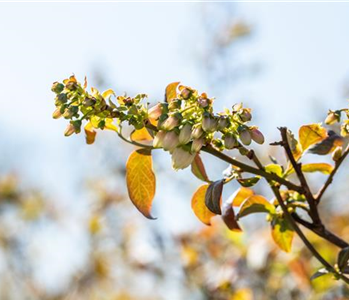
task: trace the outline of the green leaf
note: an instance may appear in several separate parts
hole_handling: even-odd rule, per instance
[[[255,185],[260,179],[260,177],[258,176],[254,177],[241,179],[237,179],[237,180],[241,186],[246,187],[251,187]]]
[[[221,214],[221,208],[220,206],[221,202],[221,198],[223,189],[224,179],[213,182],[213,183],[210,184],[206,192],[205,198],[205,202],[206,206],[209,210],[215,214]]]
[[[262,196],[258,195],[254,195],[247,198],[247,199],[242,205],[240,210],[238,214],[238,218],[241,218],[250,214],[255,213],[269,213],[274,214],[275,212],[275,207],[266,199]]]
[[[210,183],[211,182],[208,177],[206,173],[206,171],[200,156],[201,155],[197,154],[194,159],[194,160],[191,165],[191,170],[194,175],[199,179],[206,182]]]
[[[265,171],[269,173],[273,173],[280,177],[282,177],[283,173],[283,170],[281,166],[277,164],[270,164],[266,166],[265,167]]]
[[[293,229],[286,219],[275,216],[271,223],[272,229],[272,237],[274,241],[279,247],[282,250],[286,252],[290,252],[294,235],[294,231]]]
[[[339,252],[337,262],[338,266],[341,271],[346,267],[348,266],[349,254],[349,247],[345,247]]]

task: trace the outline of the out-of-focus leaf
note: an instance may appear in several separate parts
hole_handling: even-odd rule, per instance
[[[206,171],[200,156],[201,155],[197,154],[194,159],[194,160],[191,165],[191,170],[194,175],[199,179],[206,182],[210,183],[211,182],[208,177],[206,173]]]
[[[85,126],[84,128],[86,141],[87,144],[92,144],[94,143],[97,132],[95,131],[93,126],[91,122],[88,122]]]
[[[106,129],[110,130],[115,131],[117,132],[118,130],[116,126],[113,122],[113,119],[111,118],[106,118],[105,121],[105,129]]]
[[[333,166],[329,164],[325,163],[312,163],[310,164],[306,164],[302,165],[302,171],[307,173],[316,172],[320,172],[324,174],[329,175],[333,170]],[[294,169],[292,167],[288,172],[288,174],[290,174],[294,173]]]
[[[327,134],[329,135],[324,139],[318,143],[317,143],[309,148],[308,151],[310,153],[320,155],[326,155],[330,153],[338,146],[342,146],[343,142],[343,138],[339,135],[334,132],[334,131],[330,130]]]
[[[348,266],[349,254],[349,247],[345,247],[339,252],[337,262],[338,266],[341,271],[346,267]]]
[[[235,231],[242,231],[238,223],[237,222],[234,210],[232,205],[233,205],[232,201],[235,199],[231,197],[225,201],[223,202],[222,209],[222,218],[225,223],[230,230]]]
[[[141,128],[143,129],[135,130],[131,133],[130,138],[133,141],[152,141],[153,139],[153,138],[145,127]]]
[[[327,269],[323,268],[321,269],[320,269],[309,278],[312,280],[313,280],[322,276],[329,274],[329,271]]]
[[[210,186],[207,184],[200,186],[193,195],[191,202],[191,206],[195,214],[200,221],[207,225],[211,225],[211,218],[216,215],[210,211],[206,206],[205,201],[205,197],[207,189]]]
[[[236,207],[238,207],[248,198],[253,195],[254,195],[254,191],[248,188],[242,187],[241,187],[230,196],[229,201],[231,201],[232,205]]]
[[[221,206],[220,208],[221,203],[221,199],[224,181],[224,179],[211,183],[207,189],[205,197],[205,202],[206,206],[209,210],[215,214],[221,214]]]
[[[260,177],[258,176],[254,177],[241,179],[237,179],[237,180],[241,186],[246,187],[251,187],[255,185],[260,179]]]
[[[321,126],[321,124],[311,124],[309,125],[303,125],[299,130],[299,140],[302,147],[303,152],[304,151],[310,147],[312,145],[321,141],[327,137],[327,133],[326,129]]]
[[[283,170],[281,166],[277,164],[270,164],[266,166],[265,167],[265,171],[269,173],[273,173],[279,176],[280,177],[282,177],[283,173]]]
[[[174,83],[170,83],[166,88],[165,93],[165,101],[169,103],[174,99],[177,97],[177,88],[180,82],[172,82]]]
[[[262,196],[258,195],[253,195],[248,198],[242,205],[238,214],[239,219],[240,218],[246,216],[253,213],[271,213],[271,214],[275,213],[275,207],[266,199]]]
[[[111,89],[109,89],[107,90],[102,93],[102,97],[105,99],[106,99],[112,95],[116,96],[115,92]]]
[[[290,252],[294,235],[294,231],[290,225],[286,220],[286,219],[278,217],[276,217],[272,220],[271,224],[272,228],[271,234],[272,232],[272,237],[274,241],[279,247],[282,250],[286,252]]]
[[[292,153],[296,161],[298,161],[301,156],[302,156],[302,152],[301,145],[295,138],[293,133],[289,130],[287,132],[287,140],[290,147]]]
[[[138,210],[146,217],[150,219],[154,219],[151,215],[151,211],[152,203],[155,193],[156,185],[156,181],[152,166],[152,162],[151,151],[146,149],[140,149],[131,153],[126,164],[126,178],[128,193],[131,200]]]

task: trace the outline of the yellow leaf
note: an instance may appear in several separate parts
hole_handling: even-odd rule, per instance
[[[273,173],[280,177],[282,177],[283,173],[283,170],[281,166],[277,164],[270,164],[266,166],[265,167],[265,171],[269,173]]]
[[[194,212],[200,221],[207,225],[211,225],[211,218],[216,215],[210,211],[206,206],[205,201],[205,197],[207,189],[209,185],[205,184],[205,185],[200,186],[193,195],[191,202],[191,205]]]
[[[232,205],[236,207],[240,206],[245,200],[254,194],[254,191],[250,189],[245,187],[240,187],[231,197],[232,201]]]
[[[272,226],[272,232],[271,230],[273,240],[280,248],[282,250],[286,252],[290,252],[294,235],[294,231],[293,230],[289,224],[285,219],[277,217],[273,220],[271,224]]]
[[[304,151],[310,147],[312,145],[321,141],[327,137],[327,133],[326,129],[321,126],[321,124],[311,124],[309,125],[303,125],[299,130],[299,140],[302,147],[303,152]]]
[[[111,96],[112,95],[116,96],[115,92],[111,89],[109,89],[107,90],[102,93],[102,97],[105,99]]]
[[[309,163],[311,164],[306,164],[302,165],[302,171],[305,172],[320,172],[326,175],[328,175],[332,172],[334,167],[332,165],[325,163]],[[294,169],[292,168],[288,171],[288,175],[294,173]]]
[[[156,182],[155,175],[152,168],[152,162],[151,151],[145,149],[141,149],[135,151],[131,153],[126,164],[126,179],[129,197],[138,210],[146,217],[150,219],[154,219],[151,215],[151,211],[152,203],[155,193],[156,186]]]
[[[166,88],[165,93],[165,98],[168,103],[172,101],[173,99],[177,98],[177,88],[180,82],[172,82],[174,83],[170,83]]]
[[[135,130],[131,133],[130,138],[133,141],[149,141],[153,140],[153,138],[145,127],[143,127],[143,128],[139,130]]]
[[[106,129],[110,130],[115,131],[117,132],[118,130],[116,126],[113,122],[113,119],[111,118],[106,118],[105,121],[105,129]]]
[[[88,144],[92,144],[94,143],[97,132],[94,129],[94,127],[91,122],[88,122],[85,126],[84,128],[85,132],[86,143]]]
[[[258,195],[253,195],[248,198],[242,205],[238,214],[239,218],[246,216],[253,213],[259,213],[263,212],[268,213],[275,213],[275,207],[266,199],[262,196]]]

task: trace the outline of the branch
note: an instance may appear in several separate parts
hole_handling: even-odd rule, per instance
[[[271,186],[271,187],[278,202],[283,211],[285,217],[289,222],[295,231],[308,249],[321,264],[329,271],[335,274],[340,278],[346,283],[349,284],[349,278],[348,278],[342,274],[337,272],[337,270],[325,259],[323,257],[314,247],[309,241],[297,224],[288,211],[287,207],[283,201],[279,191],[279,188],[275,186]]]
[[[262,169],[258,169],[251,166],[243,163],[232,158],[217,150],[210,145],[208,145],[200,149],[203,151],[209,153],[222,160],[227,162],[228,163],[240,168],[244,171],[253,174],[261,176],[267,179],[267,180],[271,180],[277,182],[282,185],[284,185],[291,190],[298,191],[298,192],[302,191],[301,187],[300,187],[289,181],[272,173],[268,173],[266,172]]]
[[[329,176],[328,177],[322,188],[320,189],[315,198],[316,199],[316,203],[317,205],[319,204],[322,197],[329,185],[332,183],[334,176],[342,163],[346,157],[349,153],[349,145],[348,145],[345,150],[343,154],[340,158],[335,164],[335,166],[333,170]]]
[[[297,162],[294,157],[291,149],[288,143],[287,132],[287,128],[285,127],[280,127],[279,129],[281,133],[282,139],[282,146],[283,146],[290,161],[290,162],[294,169],[300,182],[304,192],[304,194],[309,204],[310,210],[310,215],[315,224],[321,226],[321,221],[317,208],[314,197],[309,187],[301,168],[301,163],[297,163]]]

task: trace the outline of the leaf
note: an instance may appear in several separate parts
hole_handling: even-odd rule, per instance
[[[113,119],[111,118],[106,118],[105,121],[105,127],[103,128],[110,130],[115,131],[117,132],[118,130],[116,126],[115,124],[114,126]]]
[[[86,141],[87,144],[92,144],[94,143],[97,132],[95,131],[93,126],[91,122],[88,122],[85,126],[84,128]]]
[[[299,140],[302,147],[303,152],[307,149],[312,145],[321,141],[327,137],[327,133],[326,129],[321,126],[321,124],[312,124],[308,125],[303,125],[299,130]]]
[[[265,167],[265,171],[269,173],[273,173],[280,177],[282,177],[283,173],[283,170],[281,166],[277,164],[270,164],[266,166]]]
[[[241,218],[250,214],[255,213],[271,213],[271,214],[275,213],[275,207],[266,199],[262,196],[258,195],[253,195],[248,198],[242,205],[239,212],[238,217]]]
[[[326,275],[330,273],[327,269],[323,268],[321,269],[320,269],[310,277],[310,280],[313,280],[322,276]]]
[[[206,182],[210,183],[211,182],[208,177],[206,173],[206,171],[200,156],[201,155],[197,154],[194,159],[194,160],[191,165],[191,170],[194,175],[199,179]]]
[[[128,193],[131,200],[138,210],[146,217],[150,219],[154,219],[151,215],[151,211],[152,203],[155,193],[156,186],[156,182],[155,175],[152,168],[152,162],[151,151],[146,149],[140,149],[131,153],[126,164],[126,178]]]
[[[172,82],[174,83],[170,83],[166,88],[165,93],[165,101],[169,103],[174,99],[177,98],[177,88],[180,82]]]
[[[195,214],[200,221],[207,225],[211,225],[211,218],[216,215],[210,211],[206,206],[205,201],[205,197],[207,189],[209,186],[208,184],[204,184],[199,187],[193,195],[191,202],[191,206]]]
[[[233,193],[229,199],[231,199],[232,205],[236,207],[240,206],[245,200],[254,194],[254,191],[248,188],[242,187],[237,190],[237,191]]]
[[[271,224],[272,228],[272,237],[274,241],[279,247],[282,250],[286,252],[290,252],[294,235],[294,231],[286,220],[286,219],[278,217],[276,217],[272,220]]]
[[[231,202],[235,199],[231,197],[229,199],[223,202],[222,209],[222,218],[225,223],[230,230],[235,231],[242,231],[237,221],[234,210],[232,205],[233,203]]]
[[[131,133],[130,138],[133,141],[152,141],[153,139],[153,138],[145,127],[141,128],[143,129],[135,130]]]
[[[296,161],[300,160],[299,159],[302,155],[302,151],[300,143],[296,140],[293,133],[289,130],[287,130],[287,141],[291,149],[291,151]]]
[[[223,187],[224,179],[213,182],[213,183],[210,184],[206,192],[205,198],[205,202],[206,206],[209,210],[215,214],[221,214],[221,208],[220,206],[222,193]]]
[[[309,163],[311,164],[306,164],[302,165],[302,171],[307,173],[316,172],[320,172],[326,175],[328,175],[332,172],[334,167],[332,165],[325,163]],[[288,175],[294,173],[294,168],[292,168],[288,171]]]
[[[114,95],[116,98],[116,96],[115,92],[111,89],[109,89],[107,90],[102,93],[102,97],[105,99],[111,96],[112,95]]]
[[[260,177],[258,176],[254,177],[241,179],[237,179],[237,180],[240,184],[241,186],[246,187],[251,187],[255,185],[260,179]]]
[[[345,247],[339,252],[337,262],[338,266],[341,271],[346,267],[348,266],[349,254],[349,247]]]

